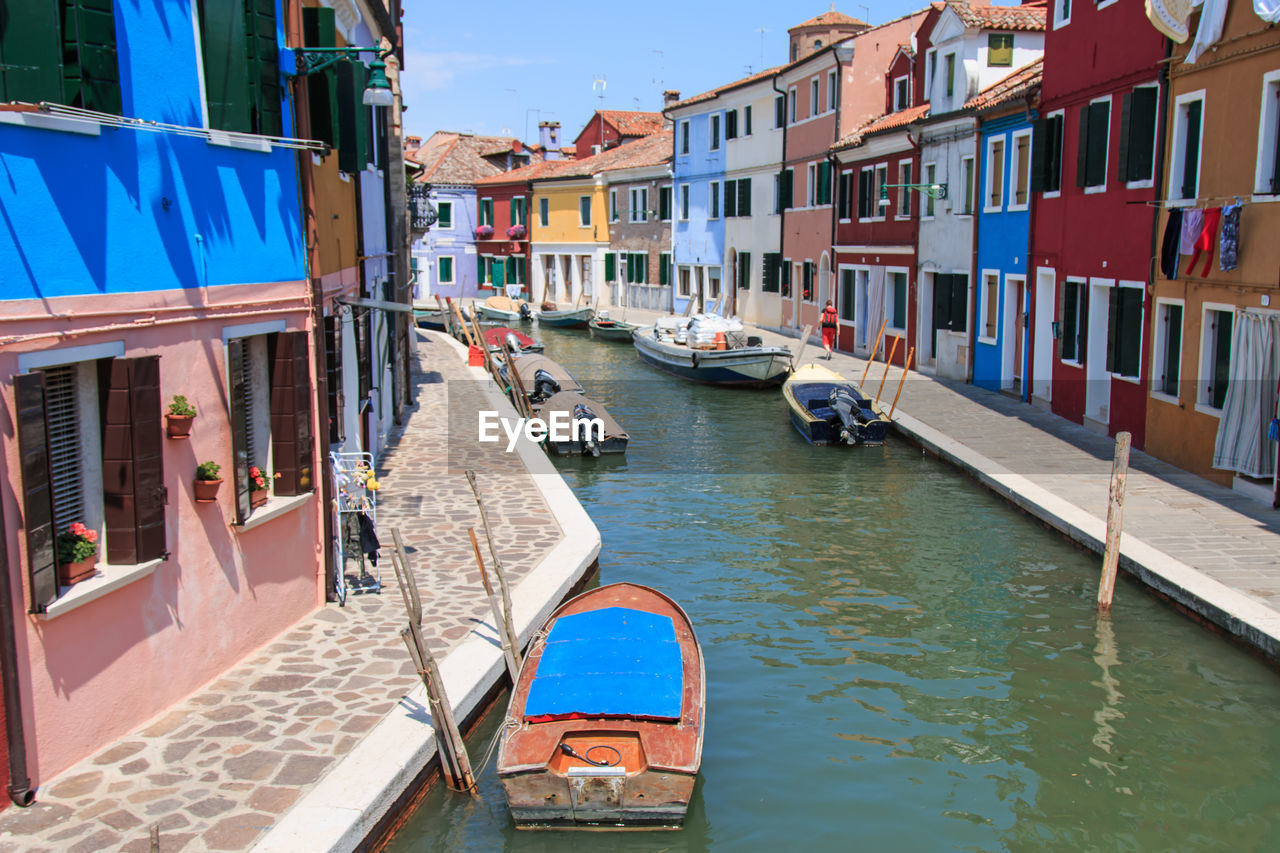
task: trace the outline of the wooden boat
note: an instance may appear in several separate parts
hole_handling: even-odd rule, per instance
[[[612,341],[631,341],[633,332],[639,328],[638,324],[632,324],[621,321],[610,319],[606,313],[602,312],[589,320],[590,333],[592,337]]]
[[[443,309],[438,302],[424,303],[415,302],[413,306],[413,315],[416,325],[421,328],[437,331],[445,331],[445,321],[443,315]]]
[[[878,405],[861,393],[856,385],[824,366],[809,364],[798,368],[783,385],[783,393],[789,407],[791,422],[806,440],[813,444],[879,445],[884,443],[890,421]]]
[[[532,319],[532,314],[529,304],[523,300],[514,300],[504,295],[497,295],[486,298],[477,308],[480,318],[505,322],[527,321]]]
[[[568,371],[552,359],[540,354],[526,354],[513,359],[512,363],[518,376],[531,403],[540,404],[553,395],[562,391],[571,391],[581,393],[585,390]],[[506,365],[499,369],[501,374],[510,382],[510,378],[506,376]]]
[[[553,455],[578,455],[598,457],[603,454],[621,454],[626,452],[629,436],[602,404],[574,391],[559,391],[532,407],[534,414],[548,423],[550,431],[542,445]],[[594,426],[591,421],[599,419],[599,427]]]
[[[510,698],[496,768],[517,828],[679,828],[685,817],[700,764],[704,734],[705,674],[702,653],[688,617],[675,602],[655,590],[626,582],[593,589],[565,603],[552,615],[527,652]]]
[[[765,346],[756,338],[747,338],[744,346],[727,347],[723,349],[695,349],[673,339],[655,324],[635,330],[632,339],[640,358],[651,365],[685,379],[706,384],[729,385],[744,387],[766,387],[780,385],[785,379],[791,367],[791,351],[784,347]]]
[[[542,353],[544,345],[527,335],[515,329],[504,326],[491,326],[483,330],[482,334],[491,351],[501,352],[507,335],[513,335],[519,343],[520,352]]]
[[[544,303],[536,315],[539,323],[544,325],[563,328],[586,328],[593,314],[591,307],[564,309],[558,309],[551,303]]]

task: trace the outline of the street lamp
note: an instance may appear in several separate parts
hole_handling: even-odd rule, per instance
[[[947,184],[920,184],[904,183],[902,184],[885,184],[881,186],[879,197],[879,206],[883,207],[889,205],[889,198],[887,190],[891,188],[904,188],[908,190],[915,190],[932,199],[947,199]]]
[[[308,47],[296,49],[297,74],[302,77],[317,73],[341,61],[360,62],[360,53],[375,53],[375,58],[369,64],[369,75],[361,102],[367,106],[388,107],[394,104],[394,95],[385,72],[386,66],[382,59],[394,51],[389,48],[385,50],[373,47]]]

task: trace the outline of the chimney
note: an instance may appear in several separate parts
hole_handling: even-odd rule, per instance
[[[663,93],[663,104],[664,108],[669,107],[670,105],[679,101],[680,93],[678,90],[665,90]]]
[[[518,155],[522,153],[523,147],[521,141],[513,138],[512,143],[512,153]]]
[[[544,152],[544,159],[551,160],[561,160],[560,145],[560,122],[554,122],[544,121],[539,123],[539,144]]]

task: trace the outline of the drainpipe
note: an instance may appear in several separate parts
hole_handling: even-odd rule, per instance
[[[974,380],[974,371],[976,340],[976,326],[978,318],[976,305],[978,288],[977,276],[981,274],[978,263],[979,206],[974,202],[971,214],[972,231],[968,303],[967,309],[968,313],[967,323],[968,361],[965,372],[966,382],[972,384]],[[972,195],[977,192],[981,170],[983,147],[981,132],[982,121],[979,116],[975,116],[974,140],[975,144],[973,183],[968,201],[972,202]],[[963,164],[963,154],[960,162]],[[951,214],[954,215],[954,205]],[[948,191],[949,199],[952,194]]]
[[[668,173],[672,179],[671,216],[669,231],[670,263],[668,286],[671,292],[671,301],[670,314],[675,315],[675,293],[677,292],[678,268],[676,261],[676,227],[675,223],[679,221],[677,210],[679,202],[676,183],[674,179],[674,166],[678,153],[679,127],[665,106],[662,112],[664,120],[672,122],[672,158]]]
[[[828,159],[832,183],[833,199],[831,214],[831,266],[829,288],[829,295],[838,310],[839,300],[831,294],[838,294],[839,280],[836,251],[839,214],[839,190],[838,157],[829,148]],[[836,61],[837,73],[837,87],[834,136],[833,144],[838,143],[841,138],[841,118],[843,99],[843,73],[842,52],[852,61],[853,55],[853,46],[846,48],[838,45],[832,49]],[[839,349],[839,320],[837,320],[836,348]]]
[[[1028,294],[1026,315],[1031,318],[1025,325],[1024,362],[1026,366],[1024,370],[1022,396],[1023,402],[1031,404],[1033,396],[1031,392],[1036,365],[1034,353],[1035,337],[1034,318],[1037,314],[1038,280],[1033,261],[1033,242],[1035,215],[1038,206],[1035,202],[1030,186],[1028,186],[1028,229],[1026,255],[1025,285]],[[1039,88],[1025,95],[1026,113],[1027,120],[1034,126],[1034,122],[1039,119]]]
[[[19,689],[16,629],[13,608],[14,604],[2,505],[0,508],[0,683],[2,687],[5,718],[5,733],[8,756],[9,774],[8,795],[17,806],[26,807],[32,805],[36,798],[28,776],[25,735]]]
[[[782,95],[784,104],[783,139],[780,171],[778,176],[780,217],[779,234],[779,292],[781,304],[781,282],[782,272],[781,265],[785,260],[785,225],[787,212],[789,205],[782,204],[781,191],[781,174],[785,172],[787,155],[787,142],[789,127],[790,104],[786,91],[777,88],[778,77],[776,73],[771,79],[771,87],[777,94]],[[778,327],[782,326],[781,310],[778,319]],[[790,275],[789,268],[786,274]]]

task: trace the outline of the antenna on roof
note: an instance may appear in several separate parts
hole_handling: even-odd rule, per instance
[[[865,23],[870,24],[871,20],[869,7],[864,5],[859,5],[856,7],[863,10],[865,15],[864,19],[863,19]],[[833,12],[834,10],[834,3],[833,5]]]
[[[756,29],[761,34],[761,43],[760,64],[762,68],[766,67],[764,59],[765,55],[764,47],[765,43],[764,35],[769,31],[764,27],[760,27]]]
[[[651,83],[657,85],[660,89],[665,87],[665,51],[654,49],[651,52],[659,55],[659,66],[660,70],[659,79],[651,80]]]

